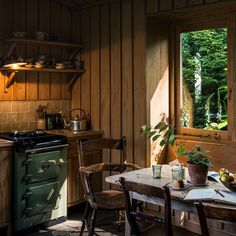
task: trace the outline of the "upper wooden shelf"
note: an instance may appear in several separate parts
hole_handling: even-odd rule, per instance
[[[81,44],[76,44],[60,42],[41,40],[28,39],[20,38],[11,38],[3,40],[3,42],[13,43],[28,44],[33,44],[49,46],[68,47],[73,48],[81,48],[84,46]]]
[[[74,69],[64,69],[48,68],[31,68],[21,67],[16,68],[18,69],[5,68],[1,68],[0,71],[24,71],[28,72],[26,71],[44,72],[57,72],[55,73],[59,72],[62,73],[60,72],[67,73],[84,73],[85,71],[86,70]]]

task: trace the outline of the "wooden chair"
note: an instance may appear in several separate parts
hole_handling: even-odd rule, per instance
[[[81,180],[83,185],[84,193],[84,197],[87,202],[86,204],[86,208],[84,213],[83,222],[81,230],[80,235],[82,235],[86,224],[90,236],[94,234],[94,226],[95,228],[97,210],[101,209],[106,210],[118,211],[125,210],[123,195],[122,191],[116,190],[110,190],[96,191],[93,185],[93,180],[94,176],[100,174],[105,171],[122,173],[128,169],[126,168],[131,168],[135,169],[140,168],[136,165],[126,163],[126,138],[122,136],[122,139],[107,139],[105,138],[93,139],[85,141],[78,141],[78,157],[80,172]],[[101,153],[103,149],[113,150],[117,150],[120,154],[120,159],[119,163],[99,163],[87,166],[85,164],[85,155],[90,154]]]
[[[215,205],[206,203],[204,204],[201,202],[197,202],[195,203],[197,210],[199,219],[201,230],[202,236],[210,236],[207,221],[207,219],[212,219],[224,221],[232,222],[236,223],[236,208],[232,208],[231,206],[223,205]]]
[[[170,191],[167,186],[163,186],[162,188],[151,186],[145,184],[133,182],[126,180],[121,176],[120,181],[123,191],[125,201],[126,213],[128,221],[130,225],[131,229],[135,235],[151,236],[158,235],[164,235],[168,236],[177,235],[189,235],[187,236],[198,235],[183,228],[172,226],[171,219],[171,204]],[[130,192],[135,192],[139,194],[144,194],[147,196],[157,197],[163,199],[164,205],[164,215],[163,219],[161,218],[146,212],[141,212],[135,207],[133,207],[130,197]],[[155,223],[152,225],[147,225],[149,226],[144,228],[142,224],[138,223],[138,219],[145,220]]]

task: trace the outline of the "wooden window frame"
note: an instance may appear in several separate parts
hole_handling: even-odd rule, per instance
[[[171,119],[173,124],[176,128],[176,134],[182,137],[197,137],[201,138],[203,135],[210,139],[214,141],[232,142],[236,142],[235,134],[236,132],[236,110],[235,83],[236,67],[234,66],[236,61],[236,47],[233,38],[236,38],[236,29],[235,31],[236,20],[235,16],[231,16],[223,17],[204,17],[199,19],[177,22],[173,24],[172,33],[172,39],[174,39],[171,44],[172,50],[173,55],[171,55],[173,65],[171,69],[172,71],[171,75],[170,96],[170,102],[171,100],[170,109]],[[228,75],[227,79],[228,91],[227,107],[228,121],[228,131],[208,130],[192,128],[182,128],[180,122],[180,71],[181,67],[180,64],[181,60],[180,53],[180,34],[186,32],[201,30],[212,28],[227,28],[227,61]]]

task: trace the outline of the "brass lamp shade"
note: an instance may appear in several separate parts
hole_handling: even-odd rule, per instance
[[[25,61],[24,63],[22,59],[10,59],[6,61],[3,65],[4,68],[8,68],[17,69],[17,67],[22,66],[27,64]]]

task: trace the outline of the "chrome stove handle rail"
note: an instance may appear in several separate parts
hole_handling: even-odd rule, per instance
[[[68,144],[64,144],[60,145],[56,145],[45,147],[40,148],[28,149],[24,151],[27,153],[36,153],[44,151],[44,152],[46,151],[50,151],[54,150],[63,149],[64,147],[68,147],[70,145]]]

